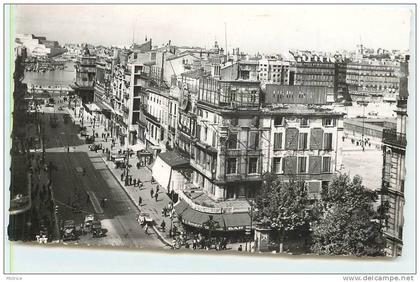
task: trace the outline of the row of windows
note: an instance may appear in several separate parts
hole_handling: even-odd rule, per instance
[[[276,150],[289,149],[290,146],[286,146],[292,144],[286,144],[287,140],[285,139],[283,143],[283,133],[274,133],[274,139],[273,150]],[[309,145],[308,133],[298,133],[297,140],[297,149],[300,150],[307,150],[310,148]],[[324,133],[323,136],[322,145],[323,143],[322,149],[327,150],[332,150],[332,143],[333,137],[332,133]],[[321,144],[316,144],[318,148]],[[313,142],[320,142],[317,140]]]
[[[272,161],[272,172],[276,174],[283,174],[285,170],[285,165],[284,158],[278,157],[274,157]],[[308,168],[309,166],[308,161],[308,157],[306,156],[301,156],[303,157],[298,157],[297,167],[296,171],[298,172],[296,173],[308,173]],[[323,156],[325,157],[322,157],[322,163],[321,172],[324,173],[330,173],[331,171],[331,157],[327,156]]]
[[[226,173],[227,175],[234,174],[238,174],[238,162],[237,158],[228,158],[226,164],[227,162],[226,169]],[[258,161],[258,157],[249,157],[247,163],[247,173],[250,174],[257,174],[258,172],[258,167],[259,163]]]
[[[286,124],[286,120],[284,116],[275,116],[274,119],[274,126],[285,126]],[[331,127],[336,125],[336,120],[332,118],[323,118],[322,121],[322,125],[327,127]],[[306,117],[302,117],[298,120],[300,121],[300,126],[303,127],[309,127],[310,123],[310,120]]]

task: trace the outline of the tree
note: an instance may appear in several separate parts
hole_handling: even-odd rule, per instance
[[[362,178],[359,176],[355,176],[352,181],[349,176],[345,174],[338,174],[332,181],[327,191],[323,191],[322,200],[323,214],[314,226],[312,251],[319,254],[326,255],[381,256],[382,255],[385,241],[382,237],[382,226],[381,222],[386,214],[386,206],[380,206],[376,210],[373,205],[378,196],[376,192],[367,189],[362,184]]]
[[[279,231],[280,239],[280,252],[283,252],[283,245],[286,234],[292,232],[308,233],[312,219],[310,203],[304,182],[291,180],[287,182],[272,174],[267,174],[263,182],[260,193],[256,196],[255,203],[256,210],[255,213],[255,220],[263,226],[272,228]]]

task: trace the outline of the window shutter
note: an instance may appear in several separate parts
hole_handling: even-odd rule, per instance
[[[309,174],[320,174],[321,172],[321,156],[309,156]]]
[[[296,174],[297,166],[297,157],[295,156],[289,156],[284,158],[284,165],[283,169],[285,174],[290,175]]]
[[[312,128],[310,134],[310,149],[313,150],[320,150],[322,149],[323,139],[323,129],[321,128]]]
[[[298,136],[299,132],[298,129],[294,128],[287,128],[286,131],[286,140],[285,149],[290,150],[297,150],[298,148]]]
[[[282,149],[282,133],[274,133],[274,150],[278,150]]]

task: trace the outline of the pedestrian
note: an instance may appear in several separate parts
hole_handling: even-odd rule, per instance
[[[133,185],[135,188],[137,184],[137,180],[135,177],[133,181]]]
[[[165,231],[166,224],[164,220],[163,220],[161,224],[161,229],[164,233]]]
[[[240,253],[242,250],[242,245],[239,245],[238,250]]]
[[[122,173],[121,176],[121,181],[125,180],[124,179],[124,173]]]
[[[145,227],[145,232],[148,236],[148,225],[146,222]]]
[[[137,169],[140,169],[140,162],[137,162],[136,167],[137,165]]]
[[[158,199],[158,193],[155,193],[155,200],[157,203]]]
[[[153,187],[150,192],[151,198],[155,197],[154,196],[154,192]]]
[[[141,206],[142,204],[142,200],[141,196],[139,196],[138,205]]]
[[[143,184],[142,183],[139,177],[138,180],[138,187],[142,187]]]
[[[67,146],[67,153],[69,153],[69,146]]]

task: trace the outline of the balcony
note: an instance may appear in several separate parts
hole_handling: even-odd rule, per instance
[[[383,132],[382,140],[384,144],[387,144],[399,147],[405,149],[407,144],[406,135],[402,133],[397,133],[395,129],[384,129]]]

